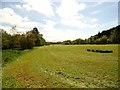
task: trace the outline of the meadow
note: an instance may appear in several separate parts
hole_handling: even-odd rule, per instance
[[[4,67],[2,69],[2,76],[3,74],[2,81],[2,87],[5,88],[109,88],[118,88],[118,45],[114,45],[110,44],[112,45],[53,45],[40,47],[36,47],[28,52],[20,55],[13,61],[9,63]],[[113,53],[104,53],[88,52],[87,49],[94,49],[109,50],[113,50]]]

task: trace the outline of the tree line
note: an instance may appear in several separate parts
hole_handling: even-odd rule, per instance
[[[78,44],[76,45],[81,44],[120,44],[120,25],[117,26],[112,28],[108,30],[105,30],[100,33],[99,31],[98,34],[95,35],[90,37],[87,39],[83,39],[79,38],[74,40],[66,40],[62,42],[48,42],[48,46],[50,44],[57,44],[70,45],[74,45]]]
[[[35,46],[44,46],[45,44],[45,38],[44,40],[42,33],[41,35],[36,27],[29,31],[24,34],[17,33],[17,34],[14,32],[16,28],[16,26],[13,26],[12,28],[13,34],[12,35],[7,33],[6,31],[2,29],[0,30],[0,34],[2,34],[2,49],[17,49],[22,50],[27,49],[31,49]]]
[[[7,33],[6,31],[2,29],[0,31],[0,35],[1,33],[2,37],[0,37],[2,41],[2,45],[0,43],[0,47],[1,45],[3,50],[4,49],[18,49],[22,50],[27,49],[31,49],[35,46],[41,46],[53,44],[57,44],[70,45],[87,44],[120,44],[120,25],[117,26],[112,28],[108,30],[105,30],[100,33],[99,31],[98,34],[95,35],[90,37],[87,39],[83,39],[79,38],[74,40],[67,40],[60,42],[46,42],[45,39],[44,39],[42,34],[40,34],[40,33],[36,27],[31,30],[27,32],[25,33],[27,34],[21,34],[17,33],[17,34],[15,33],[16,29],[16,26],[13,26],[12,29],[13,34],[12,35]]]

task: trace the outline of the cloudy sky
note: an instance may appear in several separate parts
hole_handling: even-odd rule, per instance
[[[36,0],[4,0],[0,2],[0,28],[4,29],[9,32],[10,32],[11,27],[15,25],[17,26],[17,31],[22,32],[28,31],[32,29],[33,27],[37,27],[40,33],[42,33],[46,41],[58,41],[69,40],[67,39],[73,40],[78,38],[82,38],[84,39],[89,37],[92,35],[96,34],[100,31],[101,32],[102,31],[118,25],[118,0],[105,0],[107,1],[99,0],[89,0],[89,3],[88,0]]]

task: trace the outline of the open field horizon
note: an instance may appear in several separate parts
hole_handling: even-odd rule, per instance
[[[83,0],[85,1],[79,0],[37,0],[39,1],[31,0],[1,0],[0,5],[0,44],[1,48],[0,55],[1,60],[0,63],[1,66],[0,71],[1,75],[1,79],[0,85],[2,82],[2,89],[15,88],[76,88],[119,88],[120,81],[118,77],[119,71],[119,65],[120,54],[118,53],[120,42],[120,36],[119,13],[120,9],[119,8],[120,4],[118,0]]]

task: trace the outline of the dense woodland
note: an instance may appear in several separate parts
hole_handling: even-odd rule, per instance
[[[62,42],[46,42],[45,39],[44,40],[42,33],[41,35],[39,31],[36,27],[29,31],[24,34],[17,33],[15,32],[16,30],[16,26],[13,26],[12,29],[13,33],[12,35],[7,33],[6,31],[2,29],[0,30],[0,34],[2,34],[2,49],[17,49],[22,50],[27,49],[31,49],[35,46],[41,46],[53,44],[60,44],[67,45],[82,44],[120,44],[120,25],[115,27],[114,27],[108,30],[105,30],[101,32],[97,32],[99,33],[95,35],[90,37],[91,38],[85,39],[83,39],[79,38],[75,40],[71,41],[72,40],[66,40]]]

